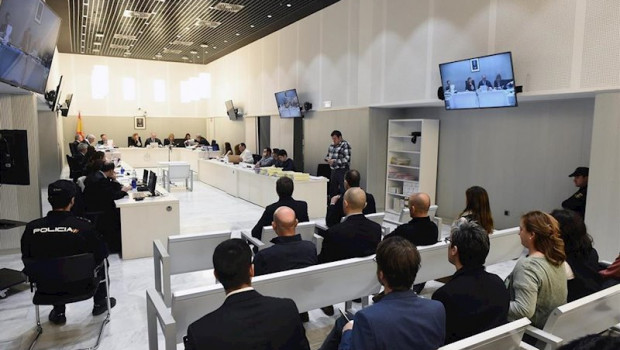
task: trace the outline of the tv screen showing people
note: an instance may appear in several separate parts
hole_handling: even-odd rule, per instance
[[[484,108],[511,107],[517,106],[517,102],[511,52],[506,52],[491,55],[478,57],[441,64],[439,66],[445,98],[445,108],[449,110]]]
[[[278,108],[279,113],[281,118],[302,117],[301,113],[300,106],[296,89],[292,89],[284,91],[275,93],[275,96]]]
[[[3,0],[0,4],[0,80],[6,83],[32,91],[43,94],[45,91],[47,80],[50,70],[60,26],[60,18],[41,0]]]

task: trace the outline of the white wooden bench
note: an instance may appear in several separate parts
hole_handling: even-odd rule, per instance
[[[383,226],[385,216],[385,212],[366,214],[365,217],[370,220],[377,223],[381,226],[382,232],[382,237],[390,233],[390,226]],[[323,219],[320,221],[315,221],[317,230],[327,231],[329,228]],[[340,222],[344,221],[346,217],[343,217]]]
[[[521,349],[532,350],[536,350],[536,348],[521,341],[526,329],[531,322],[526,318],[522,318],[512,322],[486,331],[444,346],[437,350],[517,350]]]
[[[620,322],[620,285],[616,285],[606,289],[558,307],[553,311],[547,320],[542,330],[536,328],[532,326],[527,327],[526,333],[538,339],[543,343],[538,347],[547,350],[555,349],[573,340],[589,334],[595,334],[600,333],[619,324]]]
[[[204,270],[208,270],[213,268],[212,258],[215,248],[222,242],[230,238],[232,232],[228,231],[217,231],[217,232],[183,235],[169,236],[166,248],[160,240],[153,240],[153,246],[155,289],[163,298],[165,305],[170,306],[172,297],[171,290],[171,279],[172,275]]]
[[[421,267],[416,278],[416,283],[420,283],[452,275],[455,271],[455,267],[448,261],[446,252],[448,248],[449,243],[442,241],[430,246],[418,247],[421,257]],[[523,254],[524,250],[519,237],[519,227],[497,231],[489,236],[490,242],[490,250],[485,262],[486,266],[519,258]]]
[[[299,312],[303,312],[361,297],[366,297],[379,292],[381,287],[376,278],[376,265],[374,255],[367,257],[350,259],[293,270],[260,276],[252,279],[252,286],[260,293],[267,296],[290,298],[296,303]],[[159,294],[150,288],[146,291],[149,350],[158,349],[157,324],[161,326],[165,340],[165,350],[171,350],[176,349],[176,344],[181,342],[189,324],[220,307],[225,299],[225,291],[220,283],[215,285],[174,292],[172,298],[171,309],[167,308]]]
[[[241,232],[242,238],[259,249],[260,250],[273,246],[272,239],[278,237],[272,226],[264,226],[262,230],[262,234],[260,240],[252,236],[250,230],[242,230]],[[302,240],[312,241],[317,248],[317,254],[319,254],[322,246],[323,237],[315,234],[315,230],[316,225],[314,221],[304,222],[298,224],[296,228],[296,233],[301,235]]]

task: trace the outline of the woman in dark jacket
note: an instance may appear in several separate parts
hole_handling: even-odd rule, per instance
[[[563,209],[561,210],[554,210],[551,214],[558,222],[560,226],[560,233],[565,245],[566,261],[572,271],[573,278],[568,280],[568,295],[567,302],[573,301],[598,291],[601,289],[602,279],[598,273],[599,267],[598,261],[599,259],[597,251],[592,246],[592,238],[587,232],[586,226],[581,216],[572,211]]]

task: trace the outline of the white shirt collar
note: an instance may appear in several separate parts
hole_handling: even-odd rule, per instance
[[[246,287],[244,288],[238,289],[231,292],[226,295],[226,299],[227,298],[232,295],[248,291],[254,290],[254,288],[252,287]]]

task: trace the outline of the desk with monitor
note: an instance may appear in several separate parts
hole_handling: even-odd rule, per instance
[[[218,151],[203,151],[199,149],[187,148],[174,148],[164,147],[154,148],[148,147],[144,148],[132,147],[116,148],[105,154],[111,153],[111,157],[116,157],[136,168],[154,168],[158,167],[160,162],[179,161],[188,162],[193,172],[198,172],[198,160],[217,156],[222,152]]]
[[[275,188],[278,177],[257,174],[252,168],[247,168],[240,165],[229,164],[216,160],[199,160],[199,180],[205,183],[222,190],[231,195],[245,200],[260,206],[265,207],[277,201],[278,197]],[[300,181],[294,180],[294,190],[293,197],[298,200],[306,201],[308,205],[308,213],[310,218],[319,218],[325,216],[326,206],[326,184],[329,180],[323,177],[310,177],[310,180],[304,181]]]
[[[180,215],[179,200],[161,187],[156,185],[156,178],[152,184],[159,196],[146,197],[141,200],[135,200],[139,193],[135,190],[130,191],[128,196],[115,201],[116,207],[120,209],[121,227],[122,259],[130,259],[146,257],[151,257],[153,252],[152,243],[156,239],[167,241],[167,236],[180,234]],[[118,181],[126,184],[131,182],[130,176],[119,176]],[[122,162],[122,166],[127,170],[126,174],[133,170],[126,162]]]

